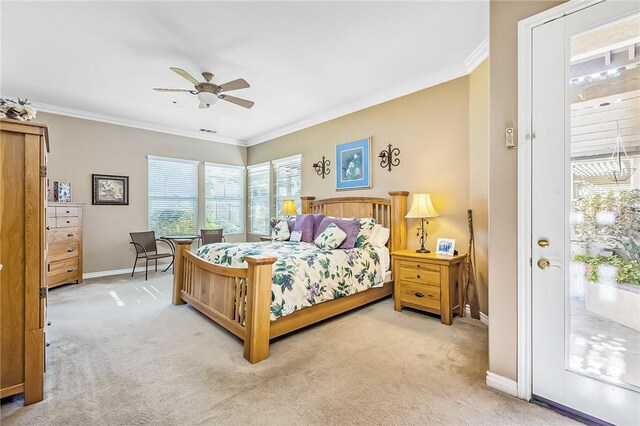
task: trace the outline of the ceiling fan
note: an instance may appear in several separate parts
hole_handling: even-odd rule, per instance
[[[170,69],[194,85],[195,90],[181,89],[153,88],[153,90],[164,92],[188,92],[197,96],[200,101],[199,109],[207,108],[216,103],[220,99],[230,102],[248,109],[254,105],[254,102],[221,93],[224,92],[246,88],[250,87],[249,83],[243,79],[238,79],[219,85],[210,82],[214,76],[211,72],[203,72],[202,75],[205,81],[199,82],[192,76],[181,68],[171,67]]]

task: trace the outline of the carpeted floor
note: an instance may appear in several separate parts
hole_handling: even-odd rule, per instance
[[[53,323],[47,328],[48,352],[45,401],[23,408],[21,397],[12,397],[1,400],[2,425],[37,425],[224,424],[236,425],[253,424],[408,424],[573,424],[572,420],[545,409],[486,388],[487,352],[487,328],[478,321],[456,318],[452,327],[441,325],[437,317],[408,310],[395,312],[390,298],[272,342],[270,359],[252,366],[242,358],[242,342],[187,305],[177,307],[170,304],[171,274],[154,273],[146,283],[140,275],[134,279],[123,276],[89,280],[82,286],[67,286],[50,291],[48,317]]]

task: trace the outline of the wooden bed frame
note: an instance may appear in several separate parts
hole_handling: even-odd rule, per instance
[[[277,259],[273,257],[246,257],[248,268],[230,268],[212,264],[201,259],[189,251],[193,239],[176,240],[174,279],[172,303],[176,305],[188,303],[244,341],[244,357],[253,364],[269,357],[269,340],[274,338],[391,295],[393,291],[393,282],[386,282],[382,287],[369,289],[349,296],[324,302],[298,311],[274,321],[270,320],[272,278],[272,265]],[[388,244],[390,252],[406,248],[406,215],[408,191],[389,192],[390,199],[366,197],[346,197],[317,200],[313,197],[302,197],[302,213],[321,213],[329,216],[346,217],[374,217],[378,223],[390,228],[391,232]]]

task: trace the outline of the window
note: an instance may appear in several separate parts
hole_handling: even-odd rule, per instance
[[[245,168],[241,166],[235,166],[209,163],[205,163],[205,228],[209,229],[216,228],[223,228],[225,234],[236,234],[244,232],[244,204]]]
[[[273,161],[273,178],[274,200],[273,211],[275,216],[279,216],[279,212],[285,199],[291,199],[295,200],[296,208],[299,213],[301,212],[301,203],[300,199],[301,195],[301,155],[298,155]]]
[[[268,162],[251,166],[248,166],[248,223],[249,233],[260,235],[265,235],[269,234],[270,205],[270,165]]]
[[[197,225],[198,197],[198,162],[186,160],[149,156],[148,161],[148,228],[156,232],[156,236],[195,234]]]

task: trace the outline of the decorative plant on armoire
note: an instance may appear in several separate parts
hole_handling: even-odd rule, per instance
[[[17,100],[2,97],[4,98],[0,98],[0,118],[5,118],[14,119],[22,121],[28,121],[34,119],[37,114],[37,110],[30,105],[27,99],[19,99]]]

